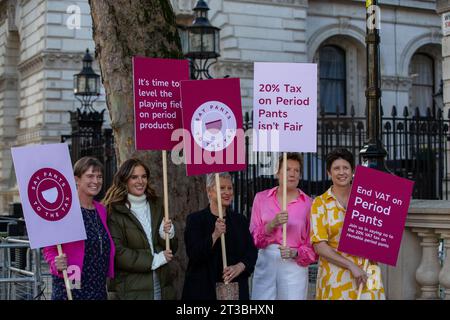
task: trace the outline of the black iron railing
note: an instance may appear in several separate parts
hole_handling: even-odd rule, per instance
[[[389,116],[382,115],[382,141],[388,153],[386,161],[389,170],[395,174],[415,181],[413,198],[422,199],[449,199],[448,169],[449,133],[450,114],[445,117],[440,109],[434,115],[429,108],[425,115],[421,115],[417,107],[413,115],[409,114],[407,106],[403,110],[402,116],[398,116],[397,110],[394,105]],[[332,150],[338,147],[344,147],[350,150],[355,156],[357,165],[361,162],[359,152],[363,146],[366,138],[366,117],[355,117],[353,106],[349,116],[336,115],[332,116],[321,113],[318,120],[317,147],[317,153],[304,153],[304,162],[303,177],[299,186],[304,191],[313,197],[322,194],[330,185],[325,166],[326,155]],[[253,126],[251,115],[247,112],[244,117],[244,130],[250,130],[245,139],[246,150],[247,170],[233,173],[235,189],[234,207],[239,211],[249,216],[254,196],[257,192],[278,185],[274,176],[279,154],[271,153],[260,153],[252,152],[251,130]]]
[[[388,168],[395,174],[415,181],[413,197],[419,199],[449,199],[448,169],[449,133],[450,114],[444,117],[441,109],[433,115],[429,108],[425,115],[421,115],[418,108],[411,116],[406,106],[399,117],[396,107],[392,107],[389,116],[382,115],[382,141],[388,153],[386,161]],[[359,151],[364,144],[366,137],[366,117],[356,117],[352,106],[349,116],[336,115],[332,116],[321,113],[318,118],[317,153],[304,153],[304,165],[303,176],[299,187],[312,197],[322,194],[330,185],[325,166],[325,156],[336,147],[346,147],[355,155],[356,163],[360,163]],[[245,113],[244,118],[244,128],[247,132],[245,139],[247,170],[232,173],[234,181],[235,193],[234,207],[239,211],[249,216],[254,196],[258,192],[277,185],[274,175],[279,154],[252,152],[251,132],[253,125],[250,113]],[[114,150],[114,141],[111,128],[101,131],[85,131],[68,136],[62,136],[61,140],[69,143],[73,163],[83,156],[90,155],[97,157],[105,166],[104,188],[99,197],[103,196],[105,190],[111,185],[113,176],[116,171],[116,162]]]
[[[97,200],[102,199],[106,191],[111,185],[117,167],[114,146],[114,139],[112,133],[112,129],[104,129],[101,131],[84,131],[80,133],[76,133],[71,135],[65,135],[61,136],[61,142],[66,142],[68,143],[72,161],[74,163],[79,159],[85,156],[93,156],[100,160],[104,166],[104,179],[102,191],[100,193],[97,197]]]

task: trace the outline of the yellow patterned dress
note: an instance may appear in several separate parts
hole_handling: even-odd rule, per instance
[[[327,241],[328,245],[335,249],[338,254],[351,260],[362,268],[364,264],[364,258],[361,258],[337,251],[345,216],[345,210],[339,203],[330,188],[323,194],[314,199],[311,210],[311,243],[317,243],[323,241]],[[357,299],[358,289],[351,273],[349,270],[335,265],[320,257],[318,264],[318,271],[316,287],[316,300],[353,300]],[[361,300],[374,300],[385,299],[384,289],[381,279],[381,275],[379,275],[379,283],[369,290],[366,285],[362,291]],[[370,262],[371,268],[377,268],[375,262]]]

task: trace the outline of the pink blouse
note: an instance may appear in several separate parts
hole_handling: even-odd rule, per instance
[[[295,199],[287,204],[288,217],[287,230],[287,246],[291,248],[297,248],[298,254],[296,261],[300,266],[307,266],[317,260],[317,256],[312,247],[309,236],[310,230],[310,211],[312,200],[302,191],[298,188],[299,196]],[[275,228],[270,235],[266,233],[265,226],[282,210],[277,198],[277,193],[278,187],[277,187],[257,193],[254,199],[250,224],[250,230],[257,248],[262,249],[266,248],[269,244],[282,244],[282,225]]]

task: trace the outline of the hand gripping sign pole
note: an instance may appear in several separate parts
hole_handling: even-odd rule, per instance
[[[63,276],[66,289],[67,293],[68,300],[73,300],[71,291],[70,284],[68,276],[67,271],[65,268],[62,272],[63,272]],[[57,246],[58,255],[61,256],[63,255],[62,247],[59,243]]]
[[[167,151],[163,149],[162,153],[163,173],[164,204],[164,220],[165,222],[169,220],[168,199],[168,189],[167,168]],[[165,233],[166,246],[166,250],[170,250],[170,244],[169,233]]]
[[[362,292],[364,286],[365,285],[361,283],[359,286],[357,298],[357,300],[360,300]],[[369,260],[368,259],[364,259],[364,263],[363,270],[365,272],[367,272],[368,264]]]
[[[283,154],[283,169],[282,167],[283,173],[283,188],[282,193],[283,197],[282,202],[282,210],[287,212],[287,154],[285,151]],[[286,247],[287,245],[287,223],[283,223],[283,246]]]

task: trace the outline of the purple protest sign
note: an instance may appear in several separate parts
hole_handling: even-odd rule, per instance
[[[317,146],[317,65],[309,63],[254,63],[253,120],[253,151],[290,152],[316,152]]]
[[[48,144],[13,148],[11,149],[27,231],[32,249],[82,240],[86,239],[86,234],[77,192],[68,148],[67,144]]]
[[[396,265],[399,250],[414,183],[409,180],[376,170],[361,166],[357,166],[340,239],[338,250],[347,253],[394,266]]]
[[[133,60],[134,101],[135,113],[135,142],[137,150],[171,150],[177,143],[171,139],[174,131],[182,128],[182,119],[180,95],[180,80],[189,80],[189,62],[186,60],[134,57]]]
[[[183,141],[184,145],[184,157],[188,176],[229,171],[238,171],[246,169],[245,158],[245,140],[243,128],[241,100],[239,79],[215,79],[213,80],[202,80],[182,81],[181,86],[183,109],[182,108],[184,133]]]

